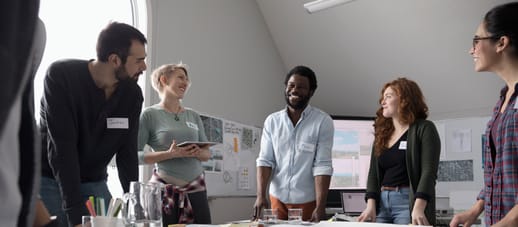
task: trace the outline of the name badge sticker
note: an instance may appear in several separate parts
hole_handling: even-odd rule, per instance
[[[193,129],[197,131],[199,130],[198,125],[191,122],[186,122],[186,123],[188,127]]]
[[[399,149],[402,150],[406,150],[407,148],[407,141],[401,141],[399,145]]]
[[[299,149],[304,152],[314,152],[315,148],[315,145],[310,143],[308,143],[304,142],[300,144]]]
[[[128,129],[129,127],[128,118],[107,118],[107,128],[110,129]]]

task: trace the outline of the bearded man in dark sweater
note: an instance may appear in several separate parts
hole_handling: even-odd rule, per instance
[[[120,182],[124,191],[128,193],[130,181],[138,181],[138,167],[137,146],[138,122],[143,100],[142,92],[137,83],[138,78],[146,68],[145,60],[146,56],[145,45],[147,41],[144,35],[132,26],[112,21],[100,34],[97,41],[97,60],[82,60],[70,59],[54,62],[48,69],[44,82],[44,92],[41,102],[41,113],[40,130],[42,137],[43,162],[40,195],[51,215],[57,215],[61,226],[81,226],[81,217],[88,214],[85,204],[88,196],[102,197],[106,201],[110,201],[111,195],[106,184],[108,164],[115,154]]]

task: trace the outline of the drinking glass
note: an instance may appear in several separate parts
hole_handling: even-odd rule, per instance
[[[288,209],[288,221],[291,223],[298,224],[302,222],[302,209],[300,208],[292,208]]]
[[[277,209],[264,209],[263,214],[263,221],[265,221],[267,223],[276,223],[277,221]]]
[[[124,194],[125,206],[123,210],[123,216],[128,223],[161,223],[162,213],[161,214],[162,206],[162,189],[163,185],[159,183],[144,183],[133,181],[130,184],[130,189],[129,193]]]

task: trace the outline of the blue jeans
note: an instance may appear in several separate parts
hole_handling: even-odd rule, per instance
[[[379,223],[384,223],[403,224],[407,225],[411,223],[410,217],[409,200],[409,188],[402,188],[395,191],[381,191],[381,199],[380,203],[379,212],[375,221]]]
[[[60,227],[65,227],[69,226],[68,220],[63,208],[63,203],[58,184],[56,180],[46,177],[41,176],[41,182],[40,195],[42,200],[49,212],[53,216],[57,216],[58,221]],[[108,204],[111,199],[111,194],[108,189],[106,181],[101,181],[95,182],[82,183],[80,187],[82,197],[85,202],[89,196],[101,197],[105,199],[105,204]],[[90,215],[85,213],[84,215]]]

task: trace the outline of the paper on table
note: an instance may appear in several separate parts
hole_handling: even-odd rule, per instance
[[[406,225],[388,224],[382,223],[362,222],[336,222],[322,221],[312,226],[315,227],[396,227],[407,226],[418,227],[423,225]]]

